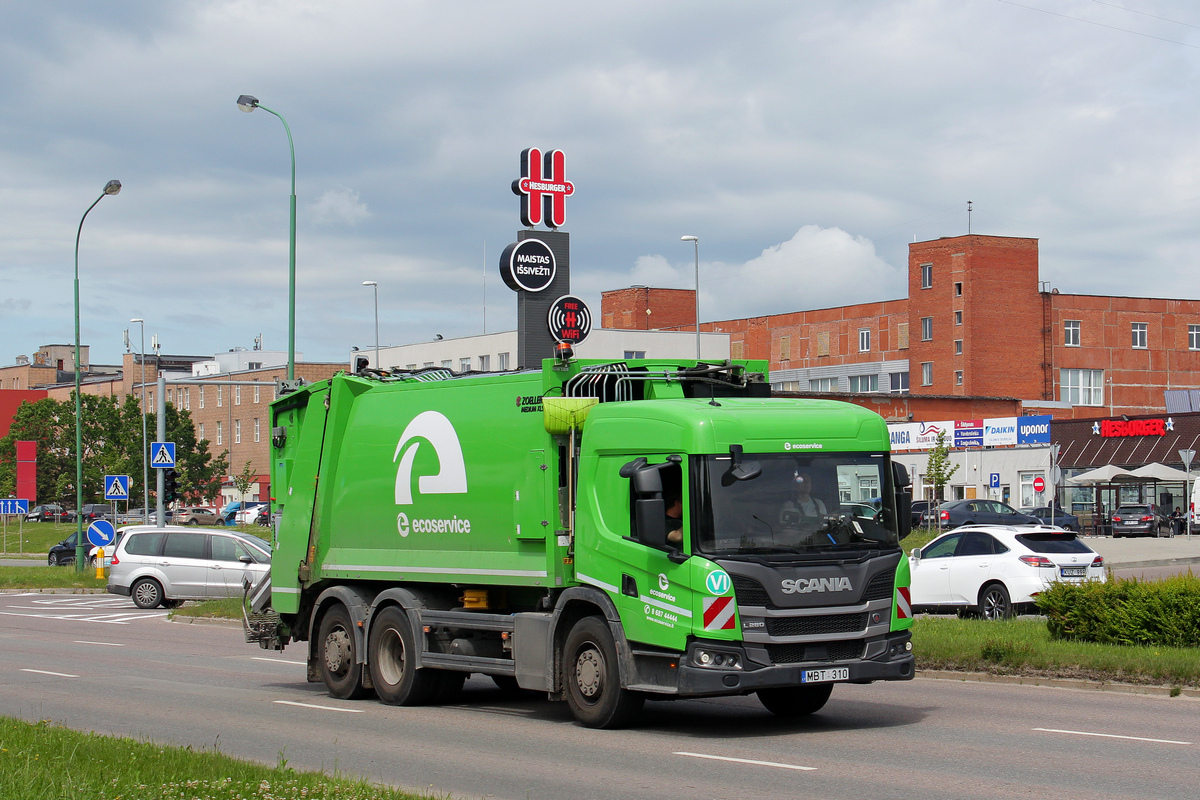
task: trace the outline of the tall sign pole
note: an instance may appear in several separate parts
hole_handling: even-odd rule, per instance
[[[1191,490],[1190,470],[1190,466],[1195,456],[1195,451],[1191,449],[1181,449],[1179,452],[1181,459],[1184,463],[1187,474],[1185,485],[1185,507],[1186,511],[1185,520],[1189,541],[1191,537],[1192,519],[1193,514],[1191,505],[1194,499],[1190,494]]]

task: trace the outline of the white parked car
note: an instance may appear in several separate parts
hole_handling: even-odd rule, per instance
[[[204,599],[241,596],[244,575],[256,583],[270,568],[271,548],[269,543],[255,536],[234,531],[198,531],[195,527],[173,526],[133,526],[126,528],[113,556],[106,589],[110,593],[131,596],[138,608],[173,607],[188,599]]]
[[[962,526],[937,538],[923,548],[913,550],[909,559],[911,575],[911,600],[914,610],[957,610],[995,619],[1011,616],[1017,607],[1030,605],[1054,581],[1081,582],[1088,580],[1106,581],[1103,559],[1071,531],[1049,526],[1031,528],[993,525]]]

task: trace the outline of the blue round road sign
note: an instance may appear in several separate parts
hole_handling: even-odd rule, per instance
[[[115,538],[115,529],[112,523],[106,520],[97,520],[90,525],[87,531],[87,537],[89,542],[94,546],[103,547],[110,545]]]

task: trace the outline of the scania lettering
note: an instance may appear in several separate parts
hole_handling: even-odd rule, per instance
[[[502,688],[536,690],[565,703],[586,727],[616,727],[634,722],[645,701],[754,694],[776,715],[812,714],[824,705],[834,685],[912,679],[908,563],[899,546],[911,520],[908,474],[891,456],[886,424],[871,410],[832,400],[771,398],[763,362],[545,361],[541,369],[455,375],[436,369],[339,375],[280,396],[271,406],[271,462],[276,528],[271,573],[245,593],[246,639],[277,651],[294,642],[301,646],[309,678],[343,700],[375,694],[383,703],[405,705],[451,702],[470,673],[488,675]],[[682,504],[682,518],[668,528],[667,508]]]

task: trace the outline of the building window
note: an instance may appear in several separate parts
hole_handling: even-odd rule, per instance
[[[498,353],[498,369],[501,371],[506,371],[510,369],[510,354],[507,352]]]
[[[865,329],[858,330],[859,346],[859,352],[870,352],[870,347],[871,334],[870,329]]]
[[[148,394],[148,408],[155,408],[155,390],[150,390]]]
[[[878,374],[866,375],[850,376],[849,381],[850,392],[855,393],[874,392],[878,392]]]
[[[453,359],[446,359],[441,361],[441,367],[448,370],[453,370]]]
[[[268,402],[273,402],[276,398],[276,389],[274,385],[272,385],[271,388],[271,394],[270,401]]]
[[[253,418],[253,442],[260,442],[260,418]]]
[[[1131,323],[1131,329],[1132,347],[1136,349],[1147,349],[1147,323]]]
[[[932,287],[932,264],[922,264],[920,268],[921,270],[921,289],[927,289]]]
[[[460,373],[465,373],[471,371],[471,357],[465,357],[460,359]]]
[[[205,441],[205,428],[204,423],[199,423],[197,429],[198,437],[198,441]]]
[[[183,391],[184,393],[184,406],[185,410],[190,410],[190,387],[185,387]]]
[[[1081,321],[1077,320],[1064,320],[1064,346],[1080,346],[1080,331]]]
[[[839,389],[837,377],[810,379],[810,391],[819,392],[837,392]]]
[[[1102,406],[1104,402],[1103,397],[1103,370],[1081,369],[1060,369],[1060,400],[1074,405],[1093,406]]]
[[[932,333],[933,321],[933,317],[925,317],[921,319],[921,341],[931,341],[933,337]]]
[[[963,324],[963,312],[960,310],[954,312],[954,318],[956,327]]]
[[[256,385],[253,388],[253,401],[256,405],[260,403],[260,387]]]
[[[480,371],[486,372],[490,371],[490,355],[479,355],[478,358]]]
[[[645,359],[645,351],[625,350],[623,357],[626,360],[641,359]]]
[[[205,405],[204,392],[204,387],[198,387],[198,405],[199,409],[204,409]]]
[[[216,445],[223,445],[223,427],[221,421],[216,421]]]
[[[922,372],[922,386],[929,386],[933,384],[933,362],[922,362],[921,366]]]
[[[909,393],[909,374],[906,370],[905,372],[897,372],[889,374],[890,393]]]
[[[955,355],[963,355],[963,340],[959,340],[955,340]]]
[[[780,354],[779,361],[786,361],[790,360],[790,354],[791,336],[782,336],[780,339]]]
[[[962,282],[955,282],[954,286],[955,290],[955,296],[960,298],[963,294],[963,286]]]
[[[1188,325],[1188,344],[1189,350],[1200,350],[1200,325]]]
[[[241,444],[241,423],[240,419],[234,421],[234,444]]]
[[[435,362],[429,361],[425,362],[423,362],[423,367],[426,368],[433,367],[435,366]]]
[[[417,369],[418,365],[416,363],[406,364],[406,369],[410,370],[414,370]]]
[[[217,407],[220,408],[223,404],[223,385],[218,385]]]
[[[955,371],[955,382],[957,386],[963,385],[963,371]]]
[[[262,368],[262,362],[254,362],[252,361],[247,364],[249,370],[256,370]]]
[[[235,386],[234,389],[234,404],[241,406],[241,386]]]
[[[174,388],[167,388],[167,403],[174,403]]]

